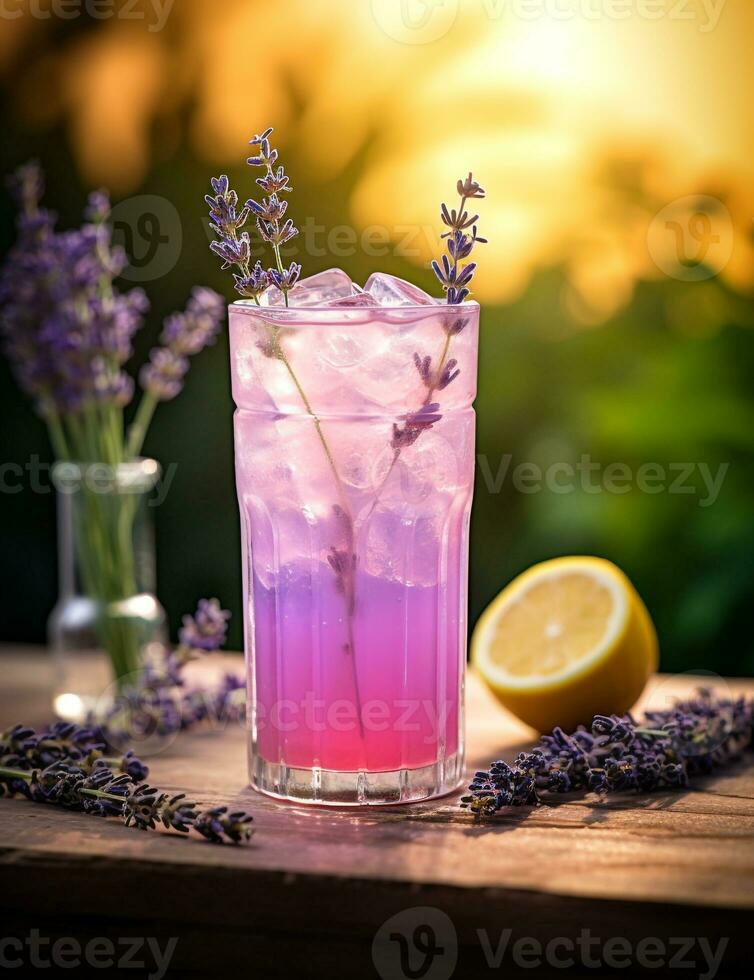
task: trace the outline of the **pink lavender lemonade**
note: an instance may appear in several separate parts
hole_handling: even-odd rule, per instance
[[[229,310],[235,425],[236,477],[242,528],[251,782],[259,790],[290,800],[338,804],[398,803],[427,798],[454,790],[462,777],[464,746],[463,691],[466,650],[468,528],[473,489],[476,373],[479,308],[474,302],[446,306],[399,279],[375,273],[361,291],[341,270],[330,270],[299,283],[290,293],[288,308],[273,288],[257,303],[237,302]]]

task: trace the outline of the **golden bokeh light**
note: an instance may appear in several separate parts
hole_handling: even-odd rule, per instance
[[[536,268],[562,262],[569,277],[566,304],[583,323],[598,322],[630,300],[636,281],[661,274],[646,245],[654,217],[673,200],[694,194],[721,195],[734,226],[733,254],[721,274],[738,289],[750,287],[754,274],[749,186],[754,186],[754,134],[748,122],[750,93],[754,90],[754,63],[746,48],[754,26],[754,5],[748,0],[686,4],[684,18],[673,3],[651,5],[661,16],[614,15],[612,4],[540,4],[539,16],[516,15],[516,5],[483,0],[463,0],[439,6],[440,21],[421,20],[408,2],[414,21],[398,16],[398,3],[290,0],[276,5],[249,0],[196,0],[175,6],[162,32],[117,19],[36,65],[28,65],[28,114],[42,125],[65,120],[84,179],[126,193],[137,189],[150,165],[150,133],[157,120],[182,112],[194,152],[214,166],[235,166],[244,158],[248,136],[269,121],[277,125],[282,146],[292,143],[313,180],[335,179],[358,158],[359,172],[341,218],[361,228],[380,224],[394,236],[409,223],[421,229],[411,260],[424,265],[436,247],[437,203],[451,193],[455,179],[472,168],[489,192],[482,211],[485,229],[494,229],[477,286],[481,301],[508,301],[520,293]],[[28,19],[2,40],[0,63],[7,62],[12,46],[22,47],[31,28]],[[615,179],[628,164],[633,168],[630,188]],[[49,30],[47,22],[36,22],[33,31]],[[41,98],[52,84],[56,97]]]

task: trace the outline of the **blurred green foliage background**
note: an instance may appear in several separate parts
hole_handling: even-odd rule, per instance
[[[2,46],[0,170],[7,172],[34,155],[48,172],[47,202],[60,213],[62,226],[78,222],[88,188],[110,182],[119,201],[155,194],[176,205],[182,238],[181,252],[168,272],[145,285],[153,305],[148,325],[138,339],[137,365],[156,341],[163,315],[182,307],[193,284],[207,284],[231,297],[228,278],[210,255],[202,198],[210,175],[223,171],[251,194],[243,139],[269,122],[279,124],[283,155],[295,187],[290,212],[329,227],[363,228],[383,208],[393,241],[400,201],[418,202],[404,220],[436,224],[436,205],[469,166],[489,189],[489,209],[481,204],[483,231],[492,241],[478,297],[483,305],[478,411],[478,476],[472,527],[471,622],[510,579],[536,561],[573,552],[602,555],[620,564],[645,598],[659,630],[664,670],[704,669],[725,674],[754,674],[754,646],[749,622],[754,584],[754,316],[751,299],[752,212],[741,190],[749,163],[733,140],[725,167],[700,163],[691,175],[655,180],[662,154],[637,135],[617,148],[610,132],[587,169],[549,161],[531,145],[532,170],[561,171],[560,196],[583,203],[579,222],[554,206],[531,218],[545,192],[523,167],[515,197],[525,211],[503,210],[500,201],[511,192],[505,154],[518,125],[506,110],[520,94],[503,74],[495,100],[473,103],[449,154],[450,106],[419,129],[405,107],[405,76],[396,73],[374,98],[373,62],[349,60],[352,91],[331,85],[311,33],[326,29],[326,10],[295,17],[299,0],[283,3],[291,33],[276,34],[261,3],[230,4],[213,18],[243,18],[234,36],[242,51],[263,34],[269,63],[264,92],[220,86],[199,92],[225,50],[204,57],[197,50],[213,17],[203,0],[174,18],[159,38],[137,23],[33,22]],[[159,409],[145,449],[164,465],[178,464],[168,497],[156,512],[159,593],[175,632],[181,616],[201,595],[217,595],[234,612],[230,644],[241,646],[240,551],[234,485],[227,338],[223,337],[194,363],[182,397]],[[0,523],[0,639],[41,642],[56,590],[54,498],[5,470]],[[490,25],[461,18],[443,36],[419,47],[401,43],[372,20],[355,43],[379,44],[418,75],[447,72],[446,44],[469,48],[489,39]],[[51,459],[45,431],[15,387],[4,361],[0,363],[2,464]],[[298,254],[307,275],[340,264],[359,282],[378,267],[435,290],[424,255],[368,255],[358,239],[348,256]],[[676,209],[691,261],[669,242],[662,258],[648,254],[669,226],[652,224],[660,209],[687,195],[706,195]],[[150,85],[151,109],[133,116],[149,66],[138,60],[158,43],[173,49],[167,79]],[[705,245],[691,221],[706,214],[723,247],[695,260],[692,245]],[[621,482],[581,473],[585,459],[597,465],[625,464],[632,475],[625,493]],[[409,139],[384,141],[392,106],[417,133],[416,160]],[[664,490],[642,491],[635,477],[647,463],[665,468]],[[103,60],[105,100],[83,111],[97,58]],[[206,98],[214,99],[224,138],[196,127]],[[101,153],[118,126],[138,129],[139,154],[128,143]],[[5,196],[0,211],[0,249],[13,241],[13,214]],[[135,248],[143,253],[150,242],[138,240],[138,203],[122,213],[134,219]],[[718,493],[707,489],[700,465],[723,480]],[[336,141],[313,162],[311,140]],[[727,57],[735,57],[740,24],[733,23]],[[692,41],[676,35],[678,65]],[[547,116],[536,116],[525,125],[547,131]],[[569,465],[573,467],[573,492],[562,492]],[[392,196],[385,189],[404,171],[405,180]],[[429,165],[434,180],[428,189],[420,177]],[[721,117],[719,139],[725,149],[728,130]],[[614,43],[633,51],[628,33]]]

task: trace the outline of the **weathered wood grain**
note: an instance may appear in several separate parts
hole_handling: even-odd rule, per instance
[[[161,931],[192,926],[228,936],[253,951],[264,937],[295,930],[303,938],[324,930],[346,955],[363,956],[379,923],[401,908],[428,904],[448,910],[462,940],[473,943],[477,928],[519,928],[534,936],[568,935],[589,923],[609,935],[668,935],[684,926],[702,935],[734,935],[738,944],[735,963],[750,954],[749,931],[742,926],[754,907],[754,762],[749,759],[725,774],[706,778],[689,791],[618,797],[605,803],[592,796],[568,799],[556,805],[508,813],[481,824],[459,809],[457,795],[431,804],[360,811],[286,805],[258,796],[246,787],[244,731],[236,729],[185,735],[151,761],[150,781],[167,790],[184,791],[206,802],[237,804],[254,811],[257,831],[249,847],[221,848],[160,833],[141,834],[118,824],[14,800],[0,800],[0,909],[6,922],[55,921],[62,908],[70,927],[104,936],[121,922]],[[513,754],[531,742],[532,733],[505,713],[473,675],[468,686],[470,769]],[[0,728],[19,720],[41,723],[47,716],[47,655],[37,651],[1,653]],[[657,678],[646,697],[657,702],[672,693],[687,693],[695,686],[693,678]],[[725,682],[731,690],[754,692],[754,682]]]

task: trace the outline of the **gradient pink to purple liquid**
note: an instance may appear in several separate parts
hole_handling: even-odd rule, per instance
[[[463,752],[463,681],[465,665],[468,525],[473,485],[476,362],[478,307],[469,303],[469,326],[453,340],[451,352],[462,372],[453,384],[436,396],[444,417],[392,462],[392,424],[421,405],[426,393],[412,355],[440,357],[446,339],[438,307],[336,310],[324,308],[277,311],[236,304],[230,309],[237,482],[244,544],[244,590],[253,752],[269,763],[304,769],[380,772],[422,768]],[[336,510],[344,498],[353,518],[357,559],[352,617],[327,557],[332,547],[343,546],[343,526]],[[315,426],[284,363],[263,353],[269,331],[280,325],[287,358],[318,419],[340,477],[340,490]]]

